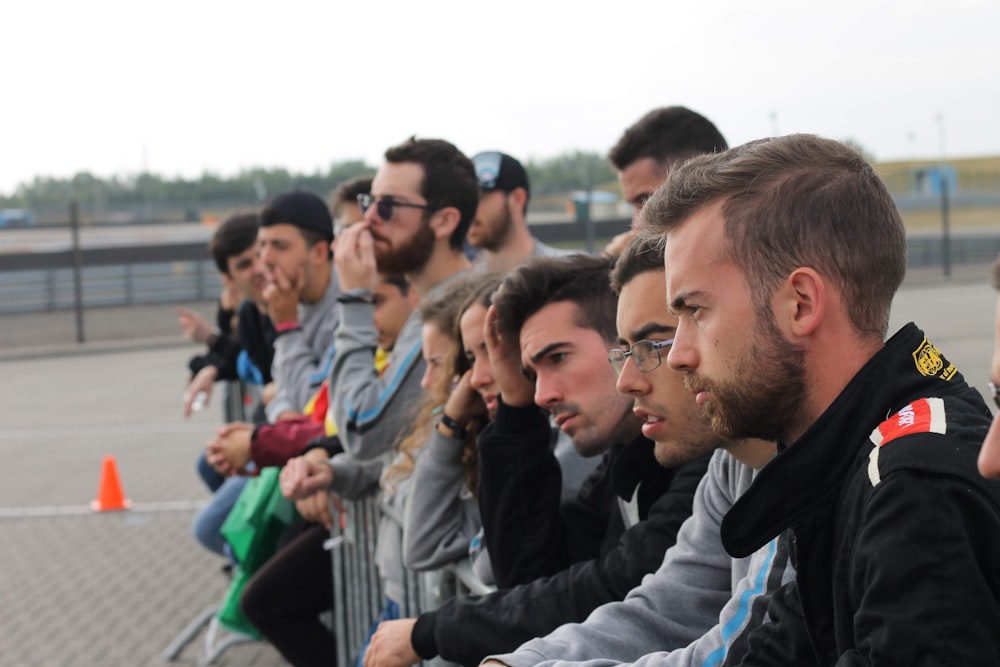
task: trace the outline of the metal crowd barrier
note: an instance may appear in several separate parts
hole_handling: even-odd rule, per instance
[[[199,667],[214,664],[230,647],[245,643],[259,641],[252,637],[228,631],[221,627],[216,617],[220,605],[213,604],[203,610],[191,620],[171,642],[164,651],[162,657],[166,662],[174,662],[188,645],[200,634],[203,629],[207,628],[203,646],[197,661]],[[240,421],[251,421],[253,411],[260,399],[260,388],[240,381],[219,382],[217,398],[222,412],[224,423]]]
[[[384,607],[385,600],[375,559],[376,540],[380,521],[393,521],[402,529],[402,519],[380,507],[377,493],[357,500],[343,500],[343,514],[333,509],[334,522],[329,542],[333,577],[333,611],[331,623],[337,642],[338,667],[351,667],[370,632],[372,625]],[[436,608],[446,599],[461,594],[487,594],[496,588],[483,583],[474,574],[467,558],[434,571],[418,573],[404,568],[402,600],[398,600],[401,617],[414,617]],[[215,617],[218,607],[214,605],[199,613],[179,634],[162,654],[168,663],[177,660],[183,650],[207,627],[203,648],[197,662],[199,666],[214,664],[229,647],[257,640],[221,629]],[[224,421],[249,421],[260,396],[259,388],[237,381],[222,383],[219,395]],[[452,665],[438,658],[423,664],[435,667]]]
[[[237,422],[250,422],[255,408],[261,397],[261,387],[236,380],[221,383],[222,396],[223,400],[221,401],[224,423]]]
[[[333,576],[333,596],[334,602],[333,627],[337,640],[337,658],[339,667],[352,666],[370,632],[372,624],[383,608],[385,600],[375,562],[375,541],[380,521],[393,521],[402,529],[402,519],[380,507],[378,493],[357,500],[343,501],[344,513],[335,512],[330,541]],[[404,568],[402,599],[398,601],[402,618],[411,618],[436,608],[446,599],[460,594],[487,594],[496,588],[482,583],[473,572],[468,558],[435,571],[418,573]],[[436,658],[423,664],[439,667],[452,664]]]

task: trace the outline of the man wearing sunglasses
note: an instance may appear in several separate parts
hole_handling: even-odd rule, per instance
[[[335,244],[335,265],[342,289],[340,300],[341,324],[336,331],[336,355],[330,377],[330,409],[344,448],[354,457],[367,460],[388,454],[421,391],[419,384],[423,371],[420,318],[416,312],[407,320],[394,348],[386,373],[380,377],[373,374],[376,339],[372,316],[374,292],[379,273],[404,275],[415,293],[423,298],[440,288],[452,277],[470,267],[464,253],[464,240],[478,203],[478,184],[472,162],[453,145],[443,140],[412,138],[385,151],[386,160],[371,182],[371,193],[357,196],[365,219],[346,228]]]
[[[672,167],[695,155],[722,151],[728,147],[726,141],[713,123],[701,114],[682,106],[672,106],[654,109],[646,114],[627,129],[609,153],[608,157],[616,170],[624,199],[633,207],[632,227],[634,228],[643,204],[664,181]],[[606,248],[606,252],[616,256],[635,234],[630,230],[615,237]]]
[[[480,187],[480,198],[475,218],[468,231],[467,240],[470,246],[482,251],[478,264],[488,272],[505,274],[529,256],[556,256],[564,253],[545,244],[532,236],[526,223],[526,213],[530,195],[530,186],[527,172],[519,161],[509,155],[496,151],[486,151],[472,157]]]
[[[609,260],[584,255],[529,260],[506,279],[487,318],[487,340],[501,394],[496,418],[480,438],[480,499],[488,546],[498,584],[521,584],[484,597],[457,597],[419,618],[381,624],[365,660],[366,667],[398,667],[437,655],[462,664],[474,664],[491,653],[510,651],[529,639],[545,635],[564,623],[581,621],[600,604],[620,600],[660,564],[693,506],[693,490],[702,479],[711,451],[728,443],[712,433],[678,374],[663,365],[659,355],[674,326],[661,299],[650,298],[650,281],[636,279],[652,274],[658,293],[663,293],[662,253],[650,262],[645,248],[622,259],[627,266],[619,269],[622,302],[617,299],[608,281]],[[559,471],[547,446],[548,413],[552,413],[581,453],[605,458],[576,500],[559,505]],[[730,592],[730,566],[723,553],[723,565],[712,570],[710,582],[694,577],[716,604],[685,611],[680,646],[712,628]],[[620,304],[645,305],[632,319],[622,320],[628,339],[615,330],[615,312]],[[610,353],[616,365],[620,360],[626,390],[607,351],[634,336],[634,344]],[[635,359],[641,359],[640,379],[635,378]]]

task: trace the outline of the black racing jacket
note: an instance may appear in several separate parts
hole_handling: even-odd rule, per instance
[[[666,550],[675,543],[679,527],[692,514],[695,489],[706,471],[710,455],[673,470],[664,469],[653,457],[653,443],[641,436],[626,445],[615,445],[581,489],[576,500],[559,505],[561,474],[548,442],[550,427],[547,418],[534,407],[511,408],[501,404],[495,420],[480,437],[480,501],[486,534],[490,534],[489,518],[504,521],[501,550],[487,542],[496,575],[497,559],[510,561],[500,569],[517,578],[543,571],[536,579],[521,579],[521,584],[484,596],[460,596],[446,601],[439,609],[420,615],[410,639],[416,653],[426,660],[440,654],[444,659],[467,665],[476,665],[487,655],[511,651],[529,639],[546,634],[564,623],[582,621],[596,606],[621,599],[661,564]],[[627,500],[636,497],[639,522],[627,528],[618,499]]]
[[[912,322],[899,331],[855,376],[839,396],[798,441],[781,451],[758,475],[748,491],[734,504],[722,523],[722,543],[734,558],[748,555],[783,531],[789,530],[797,580],[776,596],[771,622],[752,633],[743,665],[1000,665],[1000,482],[982,479],[975,462],[992,417],[981,397]]]

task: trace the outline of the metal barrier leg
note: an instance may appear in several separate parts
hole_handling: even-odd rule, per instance
[[[203,653],[198,662],[200,667],[214,664],[223,654],[230,647],[241,644],[260,641],[251,636],[227,631],[222,628],[214,614],[209,621],[209,628],[206,635]]]
[[[209,625],[218,609],[218,606],[210,606],[193,619],[178,635],[170,644],[162,655],[165,661],[172,662],[177,659],[186,646],[192,642],[205,626]]]

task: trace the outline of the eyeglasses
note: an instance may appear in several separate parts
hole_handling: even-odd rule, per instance
[[[379,218],[387,222],[392,219],[394,212],[394,207],[401,207],[414,208],[426,210],[431,210],[431,206],[424,204],[420,204],[398,201],[390,197],[386,197],[378,200],[376,200],[369,194],[362,193],[357,195],[357,202],[363,215],[373,204]]]
[[[493,190],[496,186],[499,175],[502,159],[502,153],[495,151],[490,151],[477,154],[472,158],[480,188],[485,191]]]
[[[620,375],[628,358],[632,357],[636,368],[642,372],[649,372],[661,366],[662,359],[659,350],[672,346],[674,338],[663,341],[656,341],[646,340],[635,342],[628,351],[617,349],[609,350],[608,359],[617,374]]]
[[[991,381],[987,384],[989,393],[997,407],[1000,408],[1000,388]]]

